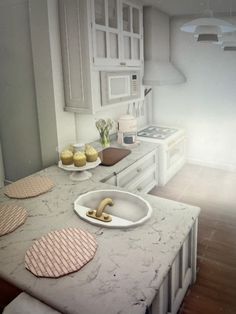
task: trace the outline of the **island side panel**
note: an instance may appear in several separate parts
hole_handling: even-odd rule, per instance
[[[149,313],[154,314],[175,314],[177,313],[187,291],[190,285],[195,283],[196,277],[197,251],[197,239],[198,221],[197,217],[187,237],[182,246],[177,254],[171,267],[167,275],[163,281],[157,293],[149,310]]]

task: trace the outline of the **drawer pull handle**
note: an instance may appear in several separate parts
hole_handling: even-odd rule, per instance
[[[142,190],[141,186],[140,188],[139,186],[137,189],[138,192],[141,192]]]
[[[122,66],[126,66],[126,62],[120,62],[121,67]]]
[[[142,168],[137,168],[137,172],[140,173],[142,170]]]

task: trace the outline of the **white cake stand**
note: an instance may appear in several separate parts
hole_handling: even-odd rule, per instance
[[[86,170],[92,169],[98,166],[101,162],[100,158],[96,158],[98,159],[94,162],[87,162],[86,165],[81,167],[77,167],[73,165],[63,165],[61,161],[58,162],[58,167],[64,170],[72,172],[71,176],[70,174],[70,179],[73,181],[84,181],[90,179],[92,176],[92,174]]]

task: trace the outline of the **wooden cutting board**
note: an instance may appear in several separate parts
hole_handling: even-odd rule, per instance
[[[99,152],[99,156],[101,160],[101,165],[108,166],[112,166],[114,165],[125,157],[131,153],[132,152],[128,149],[126,149],[110,147]]]

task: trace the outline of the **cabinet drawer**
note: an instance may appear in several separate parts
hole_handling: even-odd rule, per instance
[[[157,184],[156,175],[156,166],[154,165],[146,171],[145,172],[142,176],[140,176],[130,184],[125,187],[135,192],[146,193],[147,193]]]
[[[151,170],[154,165],[155,167],[154,173],[155,172],[156,174],[157,164],[157,155],[156,151],[153,151],[138,161],[133,164],[129,167],[123,171],[117,174],[117,185],[120,187],[125,187],[132,186],[134,182],[134,185],[138,179],[139,178],[143,177],[144,173],[148,173],[147,172],[149,169],[152,173],[153,170]]]

